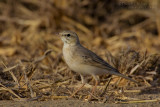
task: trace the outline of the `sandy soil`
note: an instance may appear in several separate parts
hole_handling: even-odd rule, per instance
[[[2,100],[0,102],[0,107],[160,107],[160,100],[158,100],[160,97],[160,93],[159,87],[153,88],[154,87],[150,88],[146,88],[139,93],[124,93],[125,96],[132,99],[138,99],[139,103],[137,102],[135,103],[131,102],[127,104],[124,104],[124,100],[122,105],[122,103],[116,103],[118,104],[108,102],[104,103],[96,101],[90,101],[90,102],[74,99],[75,98],[67,99],[52,100],[46,101],[20,101]],[[113,100],[112,97],[111,100]],[[154,101],[157,100],[159,101]]]
[[[137,103],[121,104],[110,103],[106,102],[107,103],[93,102],[93,101],[91,102],[83,101],[72,99],[67,99],[69,100],[64,99],[58,100],[42,101],[14,101],[6,100],[0,101],[0,107],[160,107],[160,101],[158,102],[153,102],[154,99],[159,99],[160,93],[145,93],[141,94],[136,94],[128,95],[130,94],[126,95],[129,96],[133,98],[137,98],[148,101],[146,103]],[[149,102],[150,99],[151,102]]]
[[[145,107],[143,106],[148,107],[156,107],[160,106],[160,103],[156,102],[155,104],[155,102],[149,103],[138,103],[134,104],[136,103],[132,104],[115,104],[99,103],[85,102],[77,100],[56,100],[52,101],[44,101],[36,102],[38,101],[24,102],[8,101],[0,101],[0,107],[12,107],[10,106],[15,107],[72,107],[70,106],[75,107]]]

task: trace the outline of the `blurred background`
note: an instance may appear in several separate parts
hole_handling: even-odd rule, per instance
[[[72,74],[64,62],[62,55],[62,48],[63,44],[60,39],[55,33],[64,30],[70,30],[76,32],[79,36],[80,40],[83,45],[96,53],[106,60],[112,65],[116,67],[120,72],[132,75],[137,75],[137,81],[138,81],[148,84],[145,86],[150,86],[158,84],[159,79],[160,59],[159,60],[160,44],[160,0],[88,0],[0,0],[0,62],[1,60],[0,69],[0,79],[5,86],[15,88],[22,79],[23,75],[21,67],[12,70],[13,74],[6,72],[2,72],[5,68],[14,66],[16,64],[22,59],[29,60],[33,60],[43,55],[46,50],[51,49],[53,50],[49,57],[43,60],[36,69],[36,73],[29,78],[36,84],[38,79],[45,81],[39,83],[39,88],[34,90],[37,95],[37,90],[42,93],[51,91],[51,84],[61,80],[68,81],[69,85],[74,79],[70,80]],[[12,99],[8,94],[1,93],[4,97],[0,99]],[[47,85],[49,88],[42,90],[42,83]],[[126,80],[123,81],[121,85],[126,84]],[[25,93],[29,93],[27,90],[21,90]],[[27,94],[22,96],[28,97],[30,95]],[[76,79],[80,80],[78,74]],[[113,84],[118,79],[114,79]],[[33,83],[30,87],[34,87]],[[29,90],[27,85],[25,88]],[[30,71],[25,71],[29,74]],[[100,78],[105,79],[105,76]],[[59,92],[54,90],[54,93]],[[15,84],[16,80],[17,84]]]
[[[150,0],[107,0],[93,0],[92,2],[88,0],[50,0],[0,0],[0,40],[1,46],[0,51],[0,55],[4,55],[8,56],[21,54],[25,51],[29,51],[32,53],[46,50],[46,49],[55,47],[59,51],[62,44],[59,39],[54,33],[60,31],[64,30],[68,30],[75,31],[79,36],[82,43],[89,47],[96,47],[96,49],[100,48],[107,49],[114,54],[118,51],[118,52],[123,48],[135,48],[141,50],[146,50],[152,53],[159,52],[160,44],[160,21],[159,4],[160,4],[158,0],[148,1]],[[16,48],[22,48],[26,50],[18,52],[20,51]]]

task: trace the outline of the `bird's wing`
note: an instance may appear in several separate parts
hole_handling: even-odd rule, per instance
[[[110,74],[116,75],[127,79],[133,82],[138,83],[138,82],[122,74],[116,69],[110,65],[105,61],[101,58],[91,51],[83,47],[82,47],[79,52],[82,52],[80,54],[82,55],[83,59],[82,63],[83,61],[83,63],[91,66],[95,66],[100,68],[108,70]]]
[[[112,71],[119,72],[119,71],[110,65],[105,61],[101,58],[91,51],[85,48],[84,47],[83,51],[84,49],[83,54],[81,54],[84,60],[84,63],[89,65],[98,67],[104,69],[109,70],[107,71]]]

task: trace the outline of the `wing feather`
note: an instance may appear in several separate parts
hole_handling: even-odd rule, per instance
[[[82,62],[85,64],[92,66],[95,66],[100,68],[105,69],[111,72],[109,73],[115,75],[116,75],[127,79],[133,82],[138,83],[138,82],[122,74],[115,68],[110,65],[105,61],[101,58],[91,51],[83,47],[80,47],[78,52],[80,52],[79,55],[83,55],[80,57],[84,57]]]
[[[97,55],[91,51],[85,48],[84,47],[83,51],[84,49],[83,54],[81,54],[83,58],[84,56],[85,63],[89,65],[94,66],[101,68],[106,69],[110,71],[120,72],[118,70],[113,67],[101,58]]]

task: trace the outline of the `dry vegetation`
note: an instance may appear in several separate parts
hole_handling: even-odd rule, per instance
[[[83,45],[92,50],[102,57],[112,65],[118,68],[120,72],[131,77],[140,83],[138,85],[124,79],[114,76],[111,77],[106,75],[100,77],[100,82],[96,94],[92,96],[94,101],[104,102],[108,101],[115,102],[120,102],[136,100],[141,101],[138,97],[133,99],[132,96],[126,97],[127,93],[152,93],[152,88],[157,94],[160,89],[160,31],[160,17],[158,0],[148,1],[133,0],[129,2],[126,0],[95,0],[91,2],[90,0],[1,0],[0,3],[0,100],[12,100],[25,101],[36,100],[41,101],[55,99],[66,99],[80,84],[80,78],[78,74],[71,72],[64,62],[61,50],[63,45],[59,37],[53,33],[63,30],[71,30],[77,32]],[[94,82],[90,76],[88,76],[88,84],[73,98],[82,100],[86,99],[89,94]],[[142,99],[148,101],[156,101],[160,99],[149,99]],[[111,83],[108,85],[108,80]]]

